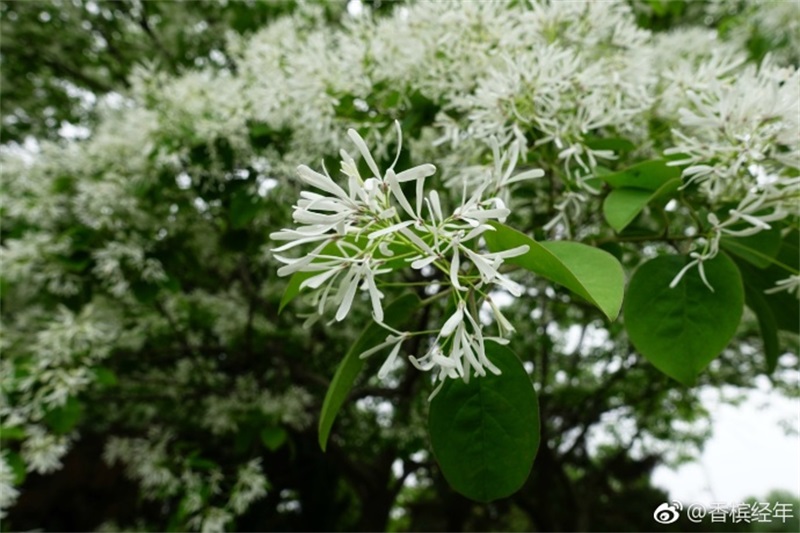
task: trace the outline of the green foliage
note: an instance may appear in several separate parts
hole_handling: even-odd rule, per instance
[[[488,247],[493,251],[500,251],[523,245],[531,247],[526,254],[508,260],[509,264],[514,264],[554,282],[562,285],[598,307],[610,321],[617,317],[623,300],[624,275],[621,265],[613,256],[605,251],[574,242],[538,242],[513,229],[498,223],[491,223],[496,231],[486,233],[485,237]]]
[[[107,94],[118,94],[128,89],[131,73],[145,64],[155,70],[175,74],[198,67],[223,68],[233,63],[225,50],[226,31],[247,35],[280,15],[289,12],[295,4],[294,0],[249,0],[245,2],[219,2],[212,0],[195,0],[191,2],[139,2],[124,0],[95,2],[90,0],[50,1],[32,0],[23,2],[7,1],[0,2],[0,27],[3,37],[0,47],[3,63],[0,99],[3,119],[2,142],[23,140],[26,134],[42,138],[57,138],[59,127],[65,123],[90,127],[95,122],[98,99]],[[330,3],[331,13],[341,8],[341,4]]]
[[[775,316],[764,295],[750,286],[745,284],[745,301],[747,306],[755,313],[758,323],[763,343],[766,373],[770,374],[775,371],[780,353],[777,322]]]
[[[603,204],[603,213],[608,223],[615,231],[620,232],[626,228],[646,206],[657,200],[671,197],[679,188],[682,182],[680,178],[674,178],[664,183],[653,191],[645,189],[625,186],[616,188],[609,193]]]
[[[368,1],[360,18],[347,15],[346,1],[167,1],[0,1],[2,142],[0,306],[3,320],[1,375],[3,495],[16,500],[3,519],[3,530],[384,530],[463,531],[652,530],[652,510],[668,497],[649,480],[654,466],[691,460],[710,433],[700,388],[678,387],[667,376],[708,387],[752,387],[757,374],[766,369],[777,392],[796,394],[793,357],[800,320],[796,296],[774,289],[798,269],[798,216],[792,211],[753,237],[718,235],[710,213],[724,220],[743,195],[796,179],[797,170],[789,166],[795,135],[770,136],[789,119],[752,120],[751,108],[731,98],[793,87],[788,66],[799,49],[784,5],[737,3],[711,14],[712,4],[634,0],[629,5],[564,2],[525,3],[403,3]],[[324,162],[337,183],[346,186],[333,162],[351,126],[364,136],[382,170],[395,162],[394,118],[405,135],[396,170],[429,161],[438,168],[430,180],[448,214],[485,179],[522,172],[541,167],[545,177],[514,184],[497,194],[509,217],[462,248],[481,254],[528,245],[528,253],[506,260],[498,272],[523,286],[521,298],[481,281],[475,265],[462,254],[459,274],[474,285],[469,297],[454,290],[442,268],[409,268],[409,248],[395,247],[382,260],[387,324],[420,332],[403,339],[401,355],[383,380],[372,376],[385,354],[359,355],[385,339],[360,291],[347,321],[309,320],[307,272],[281,279],[270,233],[291,225],[290,208],[297,198],[296,165]],[[503,374],[448,378],[429,404],[430,376],[407,362],[454,340],[437,338],[443,322],[475,295],[489,296],[516,330],[507,335],[517,356],[488,339],[501,327],[498,315],[477,303],[474,310],[487,334],[487,355]],[[703,264],[712,293],[692,267],[674,290],[667,287],[690,254],[712,250],[716,237],[724,253]],[[751,215],[767,218],[797,199],[789,186]],[[668,166],[693,154],[663,154],[682,142],[676,131],[710,155]],[[706,163],[728,174],[688,182],[687,166]],[[744,137],[713,110],[725,108],[754,130]],[[88,127],[86,140],[62,139],[64,124]],[[369,247],[367,236],[347,233],[344,242]],[[691,114],[723,126],[693,128]],[[769,52],[775,63],[747,64]],[[346,254],[334,243],[323,254]]]
[[[330,432],[337,415],[347,398],[350,391],[364,364],[364,360],[360,356],[363,352],[381,342],[386,331],[377,324],[373,323],[367,326],[351,347],[339,365],[329,387],[324,400],[319,420],[318,436],[320,448],[325,451]],[[395,328],[402,328],[412,315],[419,305],[419,299],[413,294],[405,294],[386,307],[385,312],[385,322]]]
[[[720,241],[720,245],[729,252],[745,260],[760,269],[768,268],[774,261],[778,253],[782,243],[781,226],[776,224],[775,226],[768,230],[750,236],[740,237],[733,237],[723,236]]]
[[[539,409],[536,395],[530,379],[521,362],[513,352],[501,345],[488,343],[486,353],[503,373],[473,378],[467,383],[460,380],[448,380],[431,403],[428,424],[433,451],[445,477],[454,489],[472,499],[482,502],[488,502],[511,495],[518,490],[527,479],[539,445],[540,435]]]
[[[268,450],[274,452],[286,443],[288,436],[286,430],[278,426],[268,426],[263,429],[260,434],[261,440]]]
[[[723,253],[702,265],[710,288],[706,286],[699,270],[686,273],[674,288],[669,285],[687,263],[682,257],[667,255],[647,261],[636,270],[629,284],[624,312],[626,329],[631,341],[647,360],[667,375],[686,385],[693,385],[698,374],[728,345],[740,323],[744,302],[743,284],[737,266]]]

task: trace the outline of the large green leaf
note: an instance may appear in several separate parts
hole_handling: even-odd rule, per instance
[[[486,344],[487,357],[503,372],[500,376],[489,374],[483,377],[474,377],[467,384],[460,380],[448,380],[430,404],[429,427],[432,448],[444,476],[454,489],[473,500],[486,502],[511,495],[521,487],[529,475],[538,448],[540,427],[537,397],[529,377],[517,356],[506,347],[490,342]]]
[[[741,276],[736,266],[723,252],[703,264],[707,280],[713,288],[713,292],[703,283],[697,267],[690,268],[674,289],[668,286],[688,261],[684,256],[660,256],[641,265],[633,275],[628,288],[624,311],[625,325],[631,341],[640,353],[661,371],[683,384],[692,385],[700,372],[719,354],[732,338],[740,322],[744,304],[744,292]]]
[[[336,417],[365,362],[358,356],[366,350],[383,342],[387,334],[387,330],[373,322],[365,328],[360,336],[351,347],[340,364],[332,380],[325,397],[320,415],[318,436],[320,447],[325,450],[330,432]],[[406,294],[397,299],[384,309],[384,323],[396,329],[401,329],[413,316],[413,312],[420,303],[418,297],[414,294]]]
[[[734,258],[741,272],[742,277],[746,286],[756,291],[761,295],[771,311],[778,329],[800,335],[800,307],[795,296],[785,291],[767,293],[763,291],[774,289],[778,281],[785,279],[796,269],[800,255],[800,234],[794,230],[785,235],[778,254],[768,268],[756,268],[751,262],[739,257]]]
[[[620,232],[635,219],[638,214],[652,201],[672,195],[680,187],[681,181],[678,177],[666,182],[654,191],[630,187],[623,187],[612,190],[605,199],[603,205],[603,213],[608,223],[615,231]]]
[[[776,369],[779,352],[778,329],[775,316],[765,298],[765,295],[760,291],[749,286],[745,285],[745,300],[748,307],[753,311],[757,318],[761,335],[763,342],[766,367],[766,371],[769,375]]]
[[[666,160],[651,160],[640,163],[618,172],[598,175],[597,176],[614,188],[629,187],[652,191],[656,191],[668,182],[681,177],[681,171],[679,167],[675,166],[668,166]]]
[[[749,262],[759,268],[766,268],[773,263],[781,246],[781,229],[777,224],[768,230],[762,231],[752,236],[742,237],[721,236],[720,245],[729,252]]]
[[[612,255],[605,251],[579,243],[563,241],[549,242],[539,242],[503,224],[491,222],[496,231],[490,231],[483,234],[490,251],[497,252],[523,245],[528,245],[530,249],[526,254],[505,260],[510,264],[517,265],[554,282],[562,285],[595,305],[612,321],[617,317],[623,298],[625,281],[622,266]]]

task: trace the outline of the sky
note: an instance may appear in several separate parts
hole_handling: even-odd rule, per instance
[[[696,462],[684,465],[675,470],[660,465],[654,472],[653,484],[669,491],[671,500],[709,505],[714,502],[740,503],[750,496],[762,499],[773,489],[785,489],[800,497],[800,398],[788,399],[770,388],[767,378],[763,377],[757,388],[748,393],[746,400],[739,406],[719,404],[709,396],[704,401],[712,416],[713,435],[707,443],[700,458]],[[793,434],[787,435],[786,426],[793,428]]]

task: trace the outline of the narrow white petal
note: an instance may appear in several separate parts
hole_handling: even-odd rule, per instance
[[[503,314],[492,299],[488,299],[489,304],[495,318],[502,332],[511,333],[515,331],[514,327]]]
[[[730,214],[738,217],[748,222],[754,226],[758,227],[764,230],[767,230],[771,229],[771,226],[762,220],[753,216],[732,210],[731,209]]]
[[[385,240],[384,240],[379,243],[379,244],[378,248],[382,255],[386,257],[391,257],[395,255],[395,254],[391,249],[389,246],[389,242]]]
[[[416,212],[417,218],[422,219],[422,209],[424,197],[424,180],[421,179],[417,181],[415,195],[416,193]]]
[[[381,178],[381,174],[366,144],[361,136],[352,127],[347,133],[350,138],[356,146],[375,177],[379,179]]]
[[[506,217],[510,214],[510,210],[506,208],[494,208],[496,209],[475,210],[471,210],[462,216],[478,220],[497,219],[501,218]]]
[[[461,335],[462,353],[471,366],[475,369],[478,374],[482,376],[486,374],[481,363],[477,359],[472,349],[472,344],[465,330],[463,330]]]
[[[438,219],[442,222],[444,221],[443,213],[442,211],[440,199],[437,190],[432,190],[429,195],[429,197],[433,207],[433,209]]]
[[[436,167],[431,164],[423,164],[403,171],[396,174],[397,180],[401,183],[414,180],[421,180],[432,175],[436,172]]]
[[[709,282],[706,277],[703,264],[703,260],[698,263],[698,269],[700,276],[702,280],[705,285],[712,293],[715,292],[713,287]]]
[[[300,286],[301,290],[306,287],[310,288],[315,289],[319,288],[323,283],[341,271],[337,269],[330,269],[321,273],[311,277],[303,281]]]
[[[427,356],[420,358],[419,359],[413,356],[409,355],[408,359],[416,369],[423,371],[430,371],[435,365],[428,359],[426,362],[425,360]]]
[[[700,262],[697,260],[693,260],[683,267],[671,282],[669,286],[671,289],[676,287],[689,269]]]
[[[458,368],[458,364],[452,359],[437,353],[433,353],[432,362],[441,367],[448,369],[454,369]]]
[[[527,180],[539,178],[544,176],[544,171],[540,169],[533,169],[521,173],[506,180],[505,179],[504,185],[506,186],[515,183]]]
[[[403,209],[412,219],[417,219],[418,217],[408,201],[399,184],[393,170],[389,169],[386,174],[386,183],[388,183],[394,196]]]
[[[359,356],[360,359],[364,359],[383,349],[396,342],[397,338],[393,335],[388,335],[385,340],[385,341],[361,353]]]
[[[429,403],[433,398],[435,398],[442,388],[444,384],[444,379],[440,378],[440,382],[429,396],[428,399]]]
[[[343,199],[348,199],[347,195],[344,190],[335,183],[328,177],[321,174],[304,165],[297,166],[297,173],[302,180],[308,184],[337,196]]]
[[[304,238],[293,241],[285,244],[277,248],[270,250],[273,252],[282,252],[292,248],[296,246],[311,242],[316,242],[322,240],[326,240],[330,238],[330,235],[318,235],[320,236],[308,237]]]
[[[399,230],[401,234],[410,240],[428,255],[432,255],[433,256],[437,255],[431,248],[431,247],[409,229],[402,226]]]
[[[495,280],[495,283],[506,289],[509,293],[516,297],[521,296],[523,291],[523,287],[509,278],[503,274],[498,274]]]
[[[347,277],[340,290],[345,290],[344,295],[336,314],[336,321],[340,321],[344,319],[349,312],[358,286],[357,275],[352,274]]]
[[[373,240],[377,238],[394,232],[399,231],[400,228],[404,228],[414,223],[415,222],[409,220],[389,226],[389,227],[373,232],[368,235],[368,240]]]
[[[530,249],[530,245],[522,245],[506,250],[492,254],[495,257],[504,258],[508,258],[520,256],[526,254]]]
[[[490,282],[498,275],[497,271],[487,259],[465,247],[464,251],[475,266],[477,267],[482,278],[486,282]]]
[[[461,242],[465,242],[470,240],[478,236],[487,231],[493,231],[496,229],[491,226],[487,225],[480,225],[474,228],[461,239]]]
[[[454,253],[450,268],[450,276],[451,282],[454,287],[459,290],[464,290],[459,281],[458,277],[460,265],[460,260],[458,246],[454,246]]]
[[[449,337],[453,332],[456,328],[463,320],[464,313],[463,312],[463,302],[459,302],[456,311],[449,318],[442,327],[440,333],[440,337]]]
[[[383,322],[384,314],[380,301],[383,295],[378,289],[375,283],[373,273],[368,270],[366,274],[366,280],[375,319],[378,322]]]
[[[427,256],[420,259],[414,260],[416,261],[411,262],[411,267],[416,270],[419,270],[429,265],[434,262],[437,258],[437,256]]]
[[[392,369],[397,359],[397,357],[401,348],[403,339],[401,337],[396,343],[386,360],[381,367],[377,375],[379,379],[384,379]]]

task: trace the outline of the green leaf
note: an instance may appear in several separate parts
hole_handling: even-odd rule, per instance
[[[486,344],[486,356],[503,372],[497,376],[490,373],[483,377],[474,377],[467,383],[459,379],[448,379],[436,397],[431,401],[428,424],[432,448],[445,479],[456,491],[476,501],[487,502],[508,496],[519,490],[528,477],[539,445],[540,427],[538,402],[531,380],[517,356],[506,347],[490,342]]]
[[[763,342],[764,348],[766,367],[766,372],[770,374],[775,371],[780,350],[779,348],[778,329],[775,316],[766,299],[764,294],[760,291],[746,285],[745,288],[745,300],[748,307],[753,311],[757,318]]]
[[[260,434],[262,443],[271,451],[275,451],[281,447],[286,442],[288,435],[285,429],[279,426],[269,426],[262,429],[261,434]]]
[[[240,189],[232,196],[229,213],[231,227],[234,229],[241,229],[245,227],[254,219],[261,209],[262,205],[259,197],[251,195],[246,189]]]
[[[95,379],[98,384],[106,386],[115,386],[118,382],[117,376],[112,370],[106,367],[95,367],[93,370],[95,374]]]
[[[625,281],[622,266],[612,255],[602,250],[579,243],[563,241],[551,242],[539,242],[503,224],[491,222],[496,231],[487,232],[483,234],[489,248],[493,253],[527,244],[530,248],[526,254],[505,260],[507,263],[517,265],[554,282],[562,285],[598,307],[611,321],[617,317],[622,303]]]
[[[363,360],[358,356],[366,350],[383,342],[388,331],[377,323],[373,322],[365,328],[360,336],[349,350],[337,369],[326,394],[321,411],[319,423],[319,442],[321,449],[325,451],[329,435],[336,417],[364,364]],[[406,294],[397,299],[384,309],[384,323],[396,329],[402,329],[412,316],[420,302],[416,294]]]
[[[17,426],[4,426],[0,428],[0,440],[22,440],[25,438],[26,434],[25,430],[21,427]]]
[[[785,291],[767,293],[763,292],[775,288],[777,282],[786,278],[790,275],[790,268],[796,268],[797,262],[800,255],[800,232],[792,229],[783,239],[779,251],[772,264],[764,269],[757,268],[742,258],[734,257],[743,279],[745,286],[760,293],[771,310],[778,329],[790,332],[796,335],[800,335],[800,307],[795,296]]]
[[[691,268],[674,289],[668,286],[689,260],[682,256],[660,256],[645,263],[636,270],[629,284],[624,311],[626,328],[631,341],[638,351],[656,367],[669,376],[686,385],[692,385],[700,372],[719,354],[732,338],[739,324],[743,310],[744,294],[741,276],[736,266],[723,252],[704,263],[705,276],[715,291],[709,290],[704,284],[696,267]]]
[[[621,152],[628,152],[635,149],[636,145],[627,139],[623,138],[604,138],[597,137],[586,140],[586,145],[593,150],[611,150],[618,153]]]
[[[648,202],[652,193],[648,190],[628,188],[620,188],[611,191],[605,199],[603,203],[603,213],[608,223],[615,231],[620,232],[637,216]]]
[[[646,205],[659,198],[670,196],[681,186],[681,179],[671,179],[654,191],[630,187],[623,187],[612,190],[605,199],[603,205],[603,213],[610,226],[619,233],[636,218]]]
[[[71,431],[78,423],[83,412],[83,408],[80,402],[74,397],[70,397],[64,405],[53,409],[46,414],[44,419],[48,426],[57,434],[65,434]]]
[[[25,463],[20,454],[12,451],[7,453],[5,460],[10,467],[14,475],[13,481],[13,485],[18,486],[23,484],[27,475],[27,471]]]
[[[650,160],[630,167],[621,171],[609,174],[604,174],[597,176],[614,188],[629,187],[652,191],[656,191],[669,181],[681,178],[681,171],[679,167],[673,166],[667,166],[667,160]]]
[[[720,240],[720,245],[729,252],[749,262],[759,268],[766,268],[773,263],[781,246],[781,229],[778,225],[774,225],[770,230],[762,231],[754,235],[745,237],[732,237],[723,235]]]

